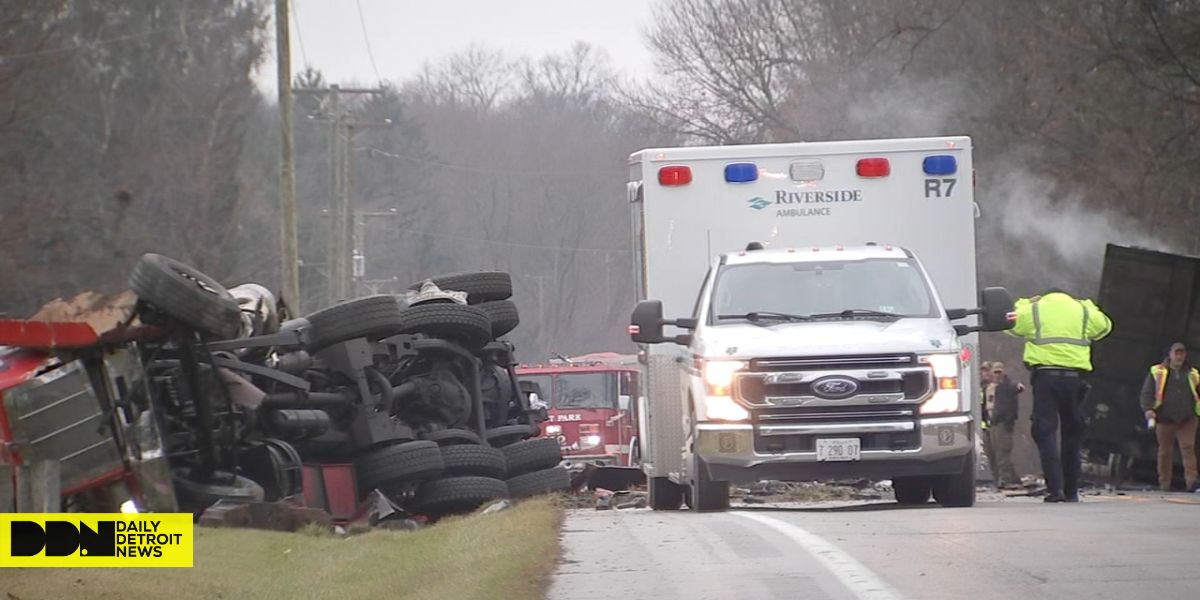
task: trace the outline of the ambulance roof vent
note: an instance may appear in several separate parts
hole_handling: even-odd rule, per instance
[[[751,251],[764,250],[764,246],[761,242],[753,241],[748,244],[744,250],[748,252]]]
[[[866,242],[866,244],[865,245],[869,247],[873,246],[877,246],[879,245],[875,242]]]

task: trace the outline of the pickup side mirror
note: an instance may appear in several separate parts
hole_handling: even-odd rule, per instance
[[[1011,316],[1015,308],[1014,300],[1010,292],[1002,287],[990,287],[984,289],[981,294],[982,326],[982,331],[1003,331],[1014,328],[1015,323]]]
[[[641,344],[655,344],[667,342],[672,342],[683,345],[690,345],[692,338],[691,334],[686,334],[673,337],[664,337],[664,325],[673,325],[690,329],[696,327],[695,319],[664,320],[662,302],[657,300],[647,300],[639,303],[632,313],[629,331],[632,341]]]
[[[1001,331],[1010,329],[1015,325],[1011,316],[1014,310],[1014,301],[1011,293],[1002,287],[989,287],[981,291],[980,298],[980,307],[972,309],[947,309],[947,317],[952,320],[960,320],[972,315],[980,315],[981,324],[976,327],[961,325],[954,326],[956,333],[960,336],[979,331]]]

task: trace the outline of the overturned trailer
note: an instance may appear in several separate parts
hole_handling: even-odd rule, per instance
[[[1157,444],[1154,432],[1148,429],[1139,402],[1139,395],[1150,366],[1163,360],[1167,346],[1179,340],[1194,349],[1200,349],[1200,258],[1179,255],[1132,247],[1108,245],[1097,302],[1114,322],[1114,333],[1093,348],[1094,373],[1089,378],[1093,385],[1085,412],[1091,418],[1084,445],[1091,463],[1098,464],[1114,481],[1134,480],[1148,483],[1157,482],[1156,463]],[[1176,448],[1176,470],[1182,468]],[[1182,485],[1181,471],[1176,484]]]

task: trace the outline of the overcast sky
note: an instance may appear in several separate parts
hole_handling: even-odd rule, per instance
[[[308,64],[322,71],[331,82],[355,81],[369,85],[377,80],[367,45],[368,39],[380,77],[393,82],[417,73],[425,61],[434,61],[474,45],[503,50],[513,56],[536,56],[567,50],[575,41],[586,41],[606,51],[615,70],[633,76],[649,75],[653,66],[642,35],[650,23],[653,0],[292,0],[292,67],[296,73]],[[271,59],[260,68],[259,80],[264,89],[274,90],[275,66],[272,48]],[[364,18],[360,22],[359,4]]]

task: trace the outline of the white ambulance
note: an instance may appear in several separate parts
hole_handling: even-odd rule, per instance
[[[653,509],[723,510],[729,506],[729,483],[762,480],[816,481],[849,478],[892,479],[898,502],[969,506],[975,501],[977,380],[977,332],[1011,328],[1012,297],[1002,288],[977,289],[971,140],[966,137],[928,138],[648,149],[630,155],[628,192],[633,214],[633,241],[639,300],[629,330],[634,341],[643,345],[644,399],[641,449]]]

